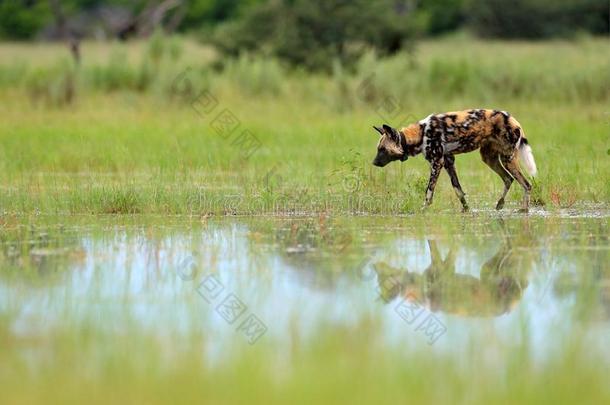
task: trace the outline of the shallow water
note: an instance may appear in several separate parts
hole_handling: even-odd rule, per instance
[[[393,218],[333,217],[297,218],[95,218],[47,218],[28,223],[4,221],[0,260],[0,313],[14,350],[22,351],[33,364],[42,359],[41,341],[67,329],[92,328],[110,336],[136,332],[171,340],[197,333],[205,337],[205,358],[212,362],[228,357],[235,346],[271,345],[278,356],[288,353],[294,345],[305,346],[316,340],[318,331],[371,322],[382,345],[405,351],[432,350],[466,359],[472,347],[488,349],[491,363],[495,353],[513,345],[527,345],[534,360],[556,355],[566,340],[584,341],[590,353],[607,361],[610,356],[606,343],[610,337],[610,217],[604,212],[593,215],[562,214],[553,216],[497,216],[483,213]]]

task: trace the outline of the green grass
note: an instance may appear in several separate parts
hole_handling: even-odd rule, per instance
[[[606,40],[588,39],[577,42],[506,43],[473,41],[457,37],[438,42],[423,42],[414,55],[401,55],[378,62],[372,53],[363,58],[356,74],[337,67],[331,77],[286,71],[278,62],[245,56],[236,61],[225,61],[223,71],[216,70],[213,52],[184,40],[155,38],[150,44],[115,45],[83,44],[83,66],[71,66],[62,48],[41,51],[30,45],[0,44],[1,54],[15,53],[0,64],[0,119],[3,124],[0,133],[0,209],[15,213],[102,213],[257,214],[277,211],[399,213],[415,212],[420,206],[429,169],[421,157],[381,170],[371,167],[377,139],[370,125],[387,121],[394,124],[419,119],[430,113],[474,107],[504,108],[512,113],[522,124],[533,147],[540,171],[534,194],[537,202],[551,209],[582,204],[605,204],[609,201],[610,137],[610,63],[606,57],[610,48]],[[458,173],[474,207],[492,207],[501,190],[501,181],[472,154],[457,157]],[[216,133],[210,123],[225,108],[241,121],[238,130],[230,136]],[[442,177],[433,209],[454,209],[459,207],[447,180]],[[199,116],[190,101],[206,90],[219,102],[211,114]],[[245,129],[257,138],[261,147],[246,160],[237,137]],[[396,111],[376,113],[385,99],[397,103]],[[509,197],[518,201],[522,192],[515,186]],[[235,200],[227,208],[224,202],[228,195]],[[389,196],[397,201],[390,206],[386,203]]]
[[[166,104],[131,95],[96,96],[66,110],[30,108],[24,100],[9,104],[7,96],[2,113],[3,128],[0,134],[0,183],[3,189],[0,206],[4,211],[18,213],[117,213],[124,212],[202,214],[221,211],[218,206],[227,195],[235,199],[235,210],[239,213],[259,213],[261,204],[270,213],[270,203],[284,197],[296,204],[315,205],[315,201],[326,201],[334,212],[351,212],[347,198],[363,199],[372,213],[385,209],[380,205],[389,197],[406,202],[403,207],[387,208],[387,213],[408,212],[420,206],[428,173],[427,163],[420,157],[380,170],[370,164],[375,152],[376,135],[369,127],[381,119],[363,109],[341,113],[326,110],[317,105],[302,105],[299,101],[263,99],[256,102],[222,94],[218,97],[260,141],[261,147],[247,160],[233,143],[237,135],[227,138],[213,132],[208,119],[199,117],[189,105]],[[610,125],[604,121],[605,105],[547,107],[529,102],[506,102],[491,105],[510,110],[520,120],[532,145],[540,171],[534,196],[548,208],[588,203],[606,204],[610,196],[608,177],[610,161],[607,151]],[[501,192],[502,182],[481,162],[477,152],[457,157],[458,173],[474,207],[491,207]],[[447,179],[443,175],[435,199],[435,209],[458,208],[458,203]],[[434,109],[423,104],[408,110],[421,118]],[[509,196],[514,200],[521,198],[521,191],[516,185]],[[450,102],[445,109],[479,104]],[[346,184],[346,177],[356,185]]]
[[[34,238],[37,221],[54,220],[57,213],[98,224],[107,222],[106,236],[116,214],[126,214],[119,220],[130,221],[152,213],[171,223],[174,214],[198,216],[221,215],[321,214],[315,240],[288,227],[282,230],[297,241],[306,240],[333,260],[344,253],[344,240],[359,241],[362,233],[348,218],[325,234],[325,214],[415,214],[422,204],[429,168],[422,156],[381,169],[371,166],[378,138],[371,125],[421,119],[431,113],[475,107],[508,109],[523,125],[539,167],[532,201],[551,212],[560,208],[608,209],[610,200],[610,45],[606,39],[584,39],[574,42],[481,42],[459,37],[421,43],[413,55],[402,54],[382,61],[366,54],[353,73],[337,65],[330,77],[288,70],[279,62],[244,54],[236,61],[218,61],[213,50],[184,39],[155,37],[151,43],[107,44],[84,42],[82,66],[73,66],[64,47],[57,45],[0,44],[0,240],[3,248],[20,245],[22,261],[11,261],[7,249],[0,264],[10,287],[28,292],[62,278],[61,271],[45,279],[37,271],[28,247],[38,247]],[[116,334],[96,327],[112,323],[112,313],[103,313],[89,323],[67,316],[51,333],[19,340],[11,329],[19,308],[5,308],[0,313],[0,380],[3,401],[9,403],[107,401],[158,403],[206,398],[208,403],[260,402],[396,402],[397,397],[408,403],[548,403],[567,402],[604,403],[610,395],[605,364],[591,357],[586,341],[577,331],[561,342],[561,354],[536,364],[526,342],[509,344],[489,338],[489,350],[480,352],[473,342],[467,361],[435,351],[411,352],[383,345],[375,316],[344,328],[320,326],[313,342],[301,344],[295,334],[287,358],[279,356],[274,346],[261,342],[254,347],[236,346],[227,360],[218,366],[202,354],[207,334],[194,327],[186,335],[168,331],[167,341],[151,336],[127,319]],[[503,188],[500,179],[482,163],[477,152],[457,157],[457,171],[472,208],[492,209]],[[417,223],[420,240],[436,228],[438,211],[458,212],[461,206],[443,173],[429,215],[405,217],[405,223]],[[241,123],[232,135],[217,133],[211,124],[216,115],[227,108]],[[219,102],[211,114],[199,115],[191,101],[206,89]],[[237,136],[247,129],[261,144],[251,156],[245,156]],[[476,223],[477,214],[457,219],[443,234],[456,238],[465,223]],[[517,208],[523,193],[514,184],[506,209]],[[72,235],[63,235],[47,248],[71,247]],[[272,235],[277,224],[267,222],[251,236]],[[562,235],[565,229],[542,220],[548,235]],[[385,100],[397,103],[396,112],[376,113]],[[585,232],[573,245],[586,246],[594,237]],[[473,238],[489,238],[484,220]],[[603,218],[594,234],[607,235],[607,222]],[[353,264],[343,257],[334,267],[342,269]],[[147,236],[163,226],[145,227]],[[199,316],[197,305],[191,305],[193,320]],[[282,238],[268,245],[284,248]],[[63,305],[67,297],[55,297]]]

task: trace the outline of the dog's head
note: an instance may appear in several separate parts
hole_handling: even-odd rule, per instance
[[[372,164],[379,167],[383,167],[389,163],[396,160],[406,160],[407,156],[404,152],[401,144],[400,135],[398,131],[388,125],[384,124],[381,129],[375,126],[372,127],[381,135],[377,148],[377,154]]]

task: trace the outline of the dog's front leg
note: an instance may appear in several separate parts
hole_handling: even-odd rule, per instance
[[[425,201],[424,205],[424,209],[428,207],[432,202],[434,191],[438,178],[443,167],[443,159],[439,158],[434,160],[430,162],[431,166],[431,172],[427,188]]]

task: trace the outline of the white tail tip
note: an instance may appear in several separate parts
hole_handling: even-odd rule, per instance
[[[520,158],[525,168],[532,177],[535,177],[537,173],[537,169],[531,147],[527,144],[522,143],[519,149]]]

